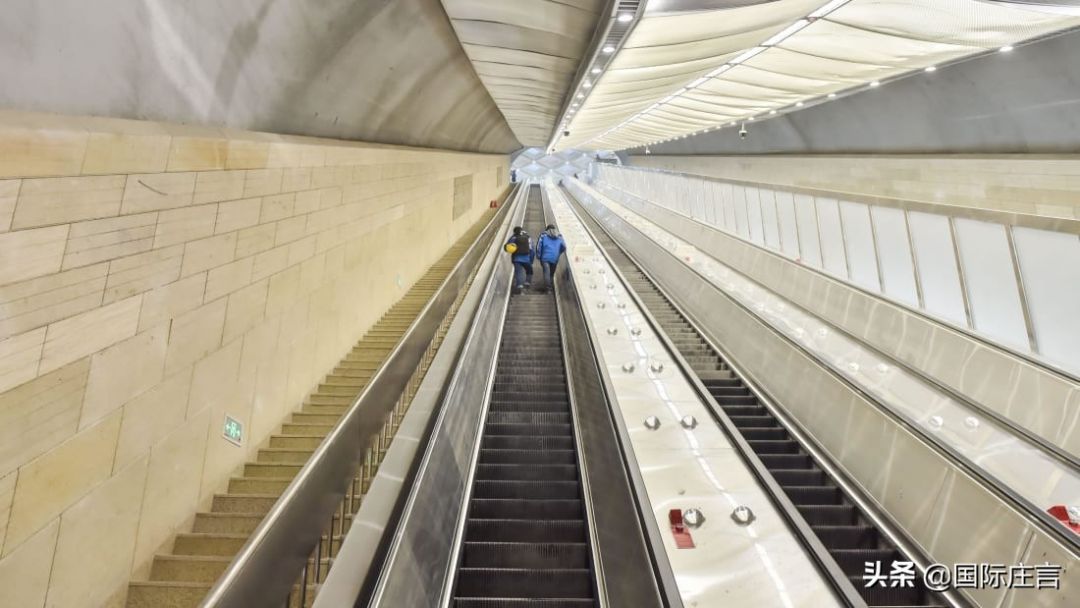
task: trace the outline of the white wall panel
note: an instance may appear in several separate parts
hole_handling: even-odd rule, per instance
[[[1030,347],[1004,225],[957,218],[955,222],[958,243],[975,329],[1004,343],[1026,351]]]
[[[795,194],[795,211],[798,227],[798,234],[800,249],[800,257],[803,263],[820,268],[821,264],[821,253],[817,225],[817,221],[813,197],[801,194]]]
[[[962,291],[948,218],[941,215],[916,212],[909,212],[908,219],[919,277],[923,292],[925,310],[931,314],[936,315],[962,326],[967,326]]]
[[[844,279],[848,278],[848,272],[839,212],[838,203],[835,199],[819,197],[816,200],[817,216],[824,268],[829,272]]]
[[[1014,227],[1013,232],[1030,313],[1034,327],[1038,352],[1044,357],[1069,369],[1080,370],[1080,236],[1028,228]]]
[[[913,263],[904,212],[898,209],[879,207],[871,207],[871,211],[878,256],[880,263],[884,293],[905,303],[918,307],[919,301],[916,287]]]
[[[846,251],[852,281],[861,286],[876,292],[880,292],[881,286],[869,212],[867,205],[842,200],[839,205],[844,231]]]

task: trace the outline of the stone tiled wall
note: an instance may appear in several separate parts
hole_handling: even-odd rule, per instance
[[[941,204],[983,208],[1061,218],[1080,219],[1080,156],[1019,155],[971,156],[954,155],[855,156],[833,155],[688,156],[657,156],[632,156],[628,164],[721,178],[906,199]]]
[[[0,120],[0,606],[100,606],[121,601],[131,572],[145,568],[153,553],[209,498],[363,333],[487,207],[487,202],[505,188],[508,158],[501,156],[401,148],[137,122],[7,113]],[[473,175],[472,208],[452,219],[454,178]],[[247,436],[241,448],[220,437],[225,414],[243,421]]]

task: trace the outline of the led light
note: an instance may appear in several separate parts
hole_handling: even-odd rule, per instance
[[[585,97],[583,93],[579,93],[577,96],[578,99],[583,99]]]
[[[629,22],[633,20],[633,14],[624,12],[619,14],[617,18],[617,22],[625,23]]]
[[[687,90],[690,89],[695,88],[703,84],[708,81],[708,78],[702,77],[690,83],[686,88]]]
[[[770,116],[771,115],[773,115],[777,114],[777,110],[773,109],[769,111]]]
[[[755,47],[746,51],[734,59],[732,59],[729,63],[734,65],[741,64],[767,49],[762,46],[758,47]]]
[[[924,71],[930,73],[930,72],[934,72],[938,69],[937,68],[936,66],[929,66],[924,69]]]
[[[1011,45],[1007,45],[1002,47],[999,49],[1000,52],[1005,53],[1011,52],[1015,48]]]
[[[834,91],[833,93],[829,93],[827,97],[831,99],[834,98],[836,98],[837,95]]]
[[[870,88],[871,87],[876,87],[880,86],[880,82],[878,81],[873,81],[869,83]]]
[[[794,105],[797,107],[802,107],[804,106],[804,102],[800,101],[799,101]]]
[[[760,44],[763,46],[773,46],[780,43],[785,39],[799,31],[811,23],[806,19],[801,19],[793,23],[783,30],[774,35]]]
[[[733,67],[729,64],[724,64],[706,75],[706,77],[711,78],[717,77]]]
[[[602,52],[605,54],[609,54],[614,53],[615,49],[612,45],[608,45],[602,48]]]
[[[600,74],[602,71],[602,69],[598,67],[596,67],[591,70],[591,72],[594,74]]]
[[[807,18],[814,19],[823,17],[847,3],[850,0],[833,0],[809,14]]]

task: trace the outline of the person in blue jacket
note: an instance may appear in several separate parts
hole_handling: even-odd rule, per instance
[[[544,285],[545,290],[551,287],[557,264],[562,254],[567,250],[564,239],[553,224],[549,224],[540,236],[537,246],[537,255],[542,265],[545,280]]]
[[[536,255],[532,240],[522,227],[518,226],[513,229],[513,234],[508,240],[506,245],[514,244],[515,248],[512,254],[511,260],[514,266],[515,292],[520,293],[523,289],[531,287],[533,272],[533,265]]]

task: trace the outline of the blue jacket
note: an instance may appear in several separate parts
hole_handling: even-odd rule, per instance
[[[546,232],[541,234],[537,247],[537,256],[542,263],[555,263],[566,250],[565,242],[561,235],[551,236]]]
[[[511,258],[513,263],[521,263],[532,264],[536,256],[536,250],[533,244],[531,237],[529,237],[529,253],[525,254],[518,253],[514,253]],[[507,244],[516,242],[516,237],[512,234],[507,241]]]

